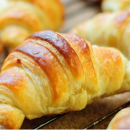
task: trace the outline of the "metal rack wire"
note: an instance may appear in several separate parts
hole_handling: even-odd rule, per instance
[[[108,118],[109,117],[115,114],[122,109],[130,105],[130,101],[127,102],[119,107],[115,109],[106,115],[95,121],[84,128],[85,129],[89,129],[101,122]]]
[[[40,129],[54,121],[67,114],[65,113],[66,114],[61,114],[56,116],[52,118],[40,125],[33,129],[35,130]]]
[[[92,123],[88,125],[84,128],[82,129],[90,129],[94,126],[98,124],[106,119],[111,116],[115,114],[122,109],[130,105],[130,101],[129,101],[124,104],[115,109],[109,113],[102,117]],[[65,115],[66,115],[66,113],[64,114],[58,115],[54,117],[40,125],[33,129],[36,129],[34,130],[40,129],[54,121],[64,116]]]

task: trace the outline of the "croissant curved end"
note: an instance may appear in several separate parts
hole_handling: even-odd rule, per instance
[[[21,110],[18,109],[14,107],[8,105],[0,104],[0,125],[1,125],[5,128],[12,129],[16,129],[20,128],[23,122],[25,116],[24,115]]]

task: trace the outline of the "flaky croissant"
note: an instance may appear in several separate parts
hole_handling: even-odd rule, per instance
[[[109,13],[101,13],[97,15],[91,19],[88,20],[80,24],[75,27],[69,32],[74,33],[75,33],[90,41],[93,45],[94,44],[105,46],[108,46],[117,48],[121,51],[122,51],[125,56],[129,59],[130,59],[130,23],[130,12],[124,11],[123,12]]]
[[[29,119],[37,118],[45,115],[58,114],[73,111],[79,110],[83,109],[86,105],[99,98],[123,92],[130,90],[130,62],[117,50],[113,48],[108,48],[95,46],[91,46],[91,44],[79,36],[74,34],[62,34],[56,33],[52,31],[42,31],[33,34],[26,39],[21,45],[11,52],[5,61],[2,68],[2,72],[0,75],[0,124],[6,128],[20,128],[25,116]]]
[[[37,31],[49,29],[52,30],[57,30],[62,25],[64,18],[64,10],[63,6],[60,2],[59,0],[0,0],[0,25],[1,37],[2,41],[9,52],[13,49],[17,47],[26,37],[33,33]]]
[[[103,0],[101,6],[101,7],[103,11],[107,11],[111,12],[123,10],[130,10],[130,0]]]

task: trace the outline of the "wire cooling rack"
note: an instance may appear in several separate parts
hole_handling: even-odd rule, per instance
[[[115,114],[122,109],[130,105],[130,101],[129,101],[124,104],[115,109],[109,113],[95,121],[88,125],[84,128],[82,129],[90,129],[99,123],[100,123],[111,116]],[[66,113],[64,114],[58,115],[50,119],[42,124],[41,124],[35,128],[34,127],[35,130],[40,129],[54,121],[64,116],[65,115],[66,115]]]

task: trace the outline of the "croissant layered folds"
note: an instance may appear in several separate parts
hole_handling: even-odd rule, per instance
[[[1,37],[2,41],[8,50],[9,51],[10,51],[18,46],[26,37],[35,32],[41,30],[51,29],[52,30],[56,30],[60,28],[63,22],[64,18],[64,10],[63,6],[60,2],[59,0],[1,0],[0,3],[1,6],[0,11],[0,23]]]
[[[103,0],[101,6],[101,7],[103,11],[107,11],[111,12],[123,10],[130,10],[130,0]]]
[[[80,24],[73,28],[70,32],[72,33],[72,32],[77,34],[88,40],[93,44],[101,45],[104,46],[108,46],[118,48],[129,60],[130,58],[130,36],[129,38],[130,31],[129,33],[130,27],[129,25],[130,21],[130,12],[124,11],[123,12],[109,13],[101,13],[97,15],[91,19],[88,20]]]
[[[50,31],[42,31],[33,34],[26,39],[21,45],[11,52],[5,61],[2,68],[2,72],[0,75],[0,124],[6,128],[20,128],[25,116],[29,119],[32,119],[40,117],[44,115],[57,114],[83,109],[86,105],[90,103],[94,100],[103,97],[130,90],[130,84],[129,86],[130,76],[130,62],[117,50],[113,48],[100,47],[92,45],[90,43],[79,36],[74,34],[61,34]]]

